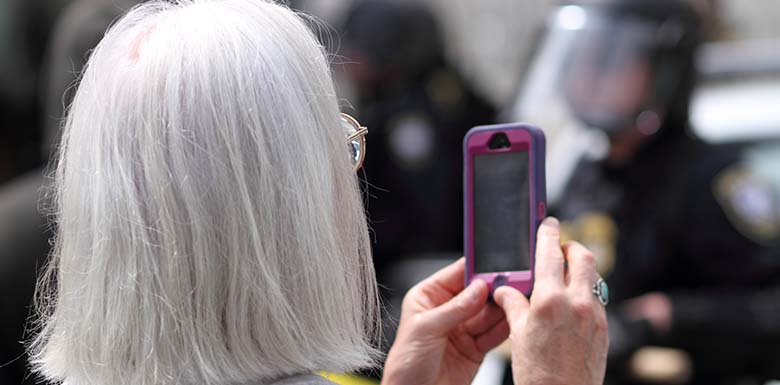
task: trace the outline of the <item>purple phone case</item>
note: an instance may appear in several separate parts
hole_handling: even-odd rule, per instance
[[[546,215],[545,143],[545,138],[542,130],[534,126],[523,123],[506,124],[479,126],[470,129],[466,135],[463,142],[464,160],[464,250],[466,257],[465,282],[467,286],[475,278],[484,280],[488,283],[491,294],[497,286],[505,285],[512,286],[530,297],[533,286],[534,278],[536,232],[539,225]],[[530,217],[530,264],[531,270],[487,273],[475,274],[474,269],[473,217],[472,182],[473,169],[471,160],[473,155],[492,152],[487,147],[488,140],[496,132],[504,132],[510,140],[510,149],[505,151],[529,151],[529,166],[530,188],[529,197]]]

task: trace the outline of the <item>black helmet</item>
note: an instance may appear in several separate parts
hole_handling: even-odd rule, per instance
[[[340,54],[349,58],[348,63],[355,64],[361,68],[351,68],[361,77],[360,81],[369,83],[373,87],[387,87],[388,83],[401,82],[415,82],[441,67],[444,62],[444,45],[438,23],[430,9],[422,4],[384,0],[366,0],[357,2],[347,13],[342,29]]]

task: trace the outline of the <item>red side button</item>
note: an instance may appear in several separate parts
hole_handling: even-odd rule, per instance
[[[544,202],[538,202],[537,209],[537,214],[540,221],[546,217],[546,207]]]

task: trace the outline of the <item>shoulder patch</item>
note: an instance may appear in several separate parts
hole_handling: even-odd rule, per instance
[[[716,199],[722,207],[727,218],[740,233],[757,243],[765,245],[772,245],[780,241],[780,191],[773,185],[740,166],[733,166],[726,169],[716,176],[713,183],[713,192]]]

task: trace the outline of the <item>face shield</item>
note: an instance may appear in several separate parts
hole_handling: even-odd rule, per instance
[[[545,98],[563,110],[559,112],[587,127],[601,130],[612,136],[633,127],[650,135],[660,127],[671,95],[679,84],[683,58],[675,57],[674,51],[684,34],[683,24],[673,19],[660,21],[622,13],[617,13],[595,7],[571,6],[559,7],[548,24],[548,33],[543,39],[539,50],[532,63],[522,99]]]
[[[628,130],[636,130],[646,135],[652,135],[660,129],[673,100],[673,95],[679,85],[685,58],[676,53],[685,31],[684,25],[676,19],[660,20],[617,11],[606,7],[566,5],[555,9],[548,20],[546,29],[532,59],[522,87],[510,113],[512,119],[534,122],[544,128],[548,138],[549,160],[548,164],[563,180],[548,179],[554,200],[556,185],[561,188],[570,173],[582,157],[601,158],[609,151],[609,138],[616,137]]]
[[[611,135],[632,127],[642,112],[658,107],[653,105],[652,86],[655,82],[653,69],[652,44],[651,40],[653,29],[651,25],[629,20],[612,21],[610,24],[593,16],[589,27],[572,35],[571,44],[564,56],[559,77],[562,84],[559,85],[565,105],[569,108],[574,118],[580,121],[588,127],[600,129]]]

